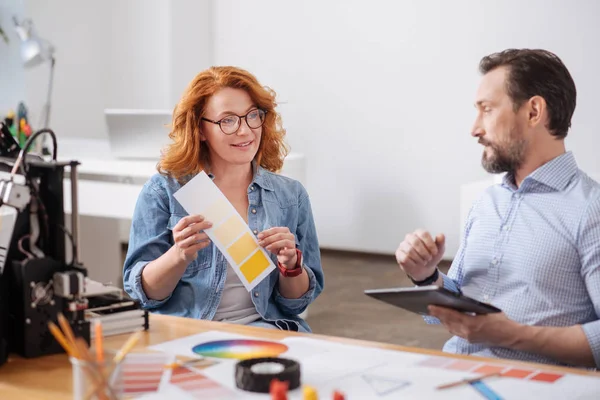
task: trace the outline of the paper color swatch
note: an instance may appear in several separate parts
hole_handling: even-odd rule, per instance
[[[447,369],[449,370],[469,372],[478,374],[499,373],[504,377],[535,381],[547,383],[553,383],[566,376],[561,373],[548,372],[534,369],[529,369],[521,367],[514,367],[502,364],[493,364],[483,363],[479,361],[461,360],[456,360],[446,357],[428,357],[419,362],[418,365],[422,366]]]
[[[276,268],[266,251],[258,245],[258,241],[244,220],[211,179],[205,172],[200,172],[173,195],[177,200],[190,215],[200,214],[213,224],[212,228],[206,229],[205,232],[225,257],[249,292]]]

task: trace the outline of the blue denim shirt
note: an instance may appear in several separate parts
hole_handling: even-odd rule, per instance
[[[192,318],[212,320],[217,310],[223,292],[227,270],[227,260],[212,242],[209,246],[199,251],[197,259],[190,263],[171,295],[163,300],[148,299],[142,287],[141,274],[147,263],[158,258],[174,245],[172,229],[187,213],[172,195],[182,186],[176,180],[156,173],[143,187],[135,208],[130,233],[129,246],[124,265],[124,289],[133,298],[140,301],[143,308],[159,313]],[[251,297],[257,311],[264,320],[272,322],[282,329],[310,332],[310,328],[304,320],[298,316],[323,291],[324,281],[318,241],[309,198],[305,189],[299,182],[258,167],[253,180],[247,190],[249,203],[248,216],[248,225],[255,235],[267,228],[279,226],[286,227],[295,235],[298,247],[303,253],[303,264],[309,279],[309,290],[299,299],[284,298],[278,290],[279,272],[277,268],[253,289]],[[277,263],[276,255],[271,255],[272,260]]]

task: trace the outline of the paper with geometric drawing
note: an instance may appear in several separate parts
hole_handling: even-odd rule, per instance
[[[189,215],[201,214],[214,225],[210,228],[205,230],[208,236],[221,252],[234,270],[248,291],[250,291],[276,268],[265,249],[259,246],[258,241],[244,220],[206,173],[203,170],[176,192],[174,196]]]

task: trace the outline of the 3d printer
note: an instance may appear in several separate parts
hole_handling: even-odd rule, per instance
[[[56,322],[59,311],[67,318],[75,334],[90,342],[90,319],[110,317],[113,333],[121,333],[141,328],[148,329],[148,313],[140,308],[138,303],[125,297],[123,291],[115,287],[108,287],[88,279],[86,270],[78,259],[77,233],[78,225],[77,192],[77,161],[58,162],[56,137],[51,130],[44,129],[32,134],[21,149],[6,127],[0,121],[0,365],[5,362],[10,352],[15,352],[26,358],[64,352],[48,330],[48,321]],[[35,139],[44,133],[52,136],[53,146],[52,160],[47,161],[37,156],[26,154]],[[68,169],[72,197],[71,230],[65,228],[65,214],[63,204],[63,181]],[[67,237],[69,238],[71,256],[67,259]]]

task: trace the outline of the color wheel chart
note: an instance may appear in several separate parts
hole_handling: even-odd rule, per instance
[[[190,215],[201,214],[214,225],[205,231],[211,240],[221,252],[238,275],[247,290],[251,290],[276,267],[264,249],[258,245],[258,241],[244,220],[205,172],[200,172],[173,195],[177,200]],[[251,213],[257,213],[256,209],[251,208]]]
[[[200,344],[193,347],[192,351],[197,354],[205,357],[244,360],[242,359],[265,357],[276,357],[288,350],[288,348],[285,344],[276,342],[258,340],[242,339],[232,339],[230,340],[214,341]]]
[[[544,383],[553,383],[558,381],[565,376],[563,374],[520,367],[516,367],[463,360],[454,360],[442,357],[429,357],[419,362],[416,365],[436,368],[481,374],[498,373],[502,376],[512,378]]]

